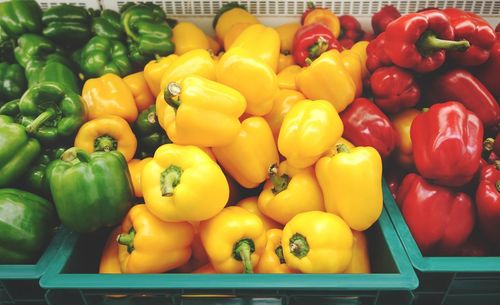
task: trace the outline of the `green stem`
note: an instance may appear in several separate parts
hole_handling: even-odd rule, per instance
[[[319,37],[316,43],[309,48],[309,54],[308,58],[312,60],[313,60],[319,57],[320,55],[328,50],[328,41],[323,37]]]
[[[116,139],[108,135],[104,135],[96,138],[94,144],[94,151],[103,151],[107,152],[117,150],[117,146],[118,146]]]
[[[157,113],[153,111],[153,112],[148,113],[147,118],[148,123],[153,124],[155,124],[157,121],[156,114]]]
[[[496,181],[496,185],[495,183],[496,187],[497,192],[500,192],[500,180]]]
[[[456,41],[439,39],[435,33],[431,31],[425,31],[421,36],[417,42],[416,45],[420,53],[424,56],[429,56],[436,52],[441,50],[460,51],[464,51],[469,48],[470,44],[467,40]]]
[[[244,269],[244,273],[253,273],[253,266],[251,260],[251,255],[255,250],[255,246],[252,240],[250,239],[243,239],[238,241],[235,245],[233,249],[233,257],[238,260],[242,261]]]
[[[56,114],[55,110],[51,108],[47,108],[45,111],[38,115],[38,117],[33,120],[26,128],[26,131],[31,134],[37,132],[40,127],[48,120],[52,118]]]
[[[310,1],[308,2],[307,3],[307,9],[311,9],[311,10],[316,8],[316,7],[314,3],[315,2]]]
[[[87,163],[91,161],[90,155],[85,151],[76,147],[72,147],[67,150],[62,154],[60,159],[67,162],[71,162],[77,159],[81,162]]]
[[[269,173],[270,181],[272,182],[273,186],[272,190],[273,194],[277,194],[287,189],[288,185],[290,181],[290,177],[288,175],[284,174],[280,176],[278,173],[278,165],[274,164],[270,166],[268,173]]]
[[[284,258],[283,249],[281,245],[277,247],[276,246],[275,253],[279,259],[280,263],[281,264],[285,264],[286,262]]]
[[[171,165],[160,174],[160,183],[162,195],[168,197],[173,195],[175,187],[180,183],[180,180],[183,172],[181,168],[175,165]]]
[[[339,144],[337,144],[336,147],[338,153],[349,153],[349,149],[348,148],[345,144],[341,143]]]
[[[179,96],[181,92],[181,85],[175,82],[172,82],[167,85],[167,87],[164,92],[164,98],[167,103],[176,110],[180,105],[181,103],[179,97]]]
[[[290,239],[289,248],[291,253],[298,258],[302,258],[306,256],[308,253],[310,249],[306,239],[304,236],[298,233],[295,233]]]
[[[123,233],[118,235],[116,240],[119,244],[127,246],[127,250],[130,254],[134,249],[134,240],[136,233],[135,229],[132,226],[131,228],[127,234]]]

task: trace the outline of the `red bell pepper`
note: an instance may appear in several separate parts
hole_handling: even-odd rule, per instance
[[[412,123],[410,131],[414,161],[417,170],[423,177],[433,180],[438,184],[449,186],[461,186],[471,181],[479,166],[482,152],[483,126],[478,117],[458,102],[448,102],[434,105],[427,111],[416,116]]]
[[[413,75],[401,68],[394,66],[390,67],[382,67],[376,70],[370,77],[370,84],[373,94],[375,104],[385,112],[396,113],[405,108],[410,108],[416,105],[420,98],[420,87],[416,82]]]
[[[490,56],[486,62],[482,65],[475,68],[473,71],[474,74],[489,91],[496,97],[500,97],[500,77],[498,76],[500,69],[500,33],[496,33],[497,39],[490,52]]]
[[[495,243],[496,246],[500,246],[500,161],[497,160],[496,164],[487,165],[482,168],[480,172],[480,178],[478,187],[476,191],[476,203],[478,212],[479,220],[483,233],[491,243]]]
[[[475,230],[471,235],[467,241],[461,246],[456,256],[479,257],[490,256],[490,250],[488,244],[480,234]]]
[[[339,37],[339,41],[341,45],[345,48],[350,49],[353,44],[361,40],[365,33],[362,29],[360,24],[358,20],[354,17],[350,15],[344,15],[339,17],[340,24],[341,30]]]
[[[383,171],[384,171],[383,175],[389,189],[394,199],[396,199],[399,187],[400,187],[400,183],[404,176],[404,171],[397,167],[392,165],[386,166],[384,164],[384,168]]]
[[[366,49],[367,56],[366,65],[367,69],[371,72],[373,72],[377,69],[384,66],[391,66],[393,65],[392,61],[389,57],[385,51],[385,33],[381,33],[381,34],[377,36],[374,40],[370,41]]]
[[[388,24],[397,19],[401,16],[400,11],[399,13],[398,9],[391,5],[385,5],[383,8],[372,16],[371,23],[374,33],[377,35],[385,31],[387,27]]]
[[[293,44],[293,56],[295,63],[303,67],[309,65],[313,60],[317,58],[323,53],[331,49],[336,49],[342,52],[343,48],[338,41],[328,28],[325,25],[318,23],[313,24],[301,27],[295,34]]]
[[[356,98],[345,110],[339,113],[344,126],[344,131],[343,136],[357,146],[372,146],[378,151],[382,158],[387,158],[398,145],[399,137],[392,123],[386,115],[372,102],[365,98]]]
[[[425,78],[424,84],[421,89],[426,95],[423,100],[430,103],[439,103],[452,100],[464,104],[466,108],[474,112],[481,120],[486,127],[492,127],[500,123],[500,106],[496,100],[482,83],[469,72],[463,69],[453,69],[445,72],[436,74]]]
[[[495,32],[488,22],[477,15],[473,13],[464,11],[456,8],[447,8],[442,11],[449,17],[455,36],[455,40],[460,40],[464,39],[470,42],[470,47],[464,52],[459,52],[453,51],[448,53],[447,56],[454,60],[455,63],[464,66],[477,66],[487,61],[490,55],[490,51],[496,40]]]
[[[500,156],[500,132],[496,137],[494,141],[493,152],[498,156]]]
[[[386,29],[385,46],[384,44],[385,51],[394,64],[406,68],[419,72],[430,72],[436,70],[445,62],[445,51],[458,50],[465,51],[469,46],[469,42],[465,40],[461,41],[454,41],[454,32],[447,15],[441,11],[435,10],[428,10],[418,13],[413,13],[405,15],[390,23]]]
[[[475,221],[474,209],[471,198],[467,194],[455,192],[448,188],[430,184],[422,177],[413,173],[409,173],[403,180],[400,186],[396,199],[403,215],[413,236],[423,255],[452,255],[466,242],[473,229]]]

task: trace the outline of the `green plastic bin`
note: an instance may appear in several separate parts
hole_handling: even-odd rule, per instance
[[[357,304],[400,305],[411,304],[413,297],[411,291],[418,286],[417,278],[394,230],[386,212],[384,210],[380,219],[368,232],[369,247],[373,273],[369,274],[218,274],[142,274],[134,275],[96,274],[101,253],[107,234],[81,235],[71,234],[41,280],[41,287],[49,289],[46,296],[49,305],[132,304]],[[111,295],[126,295],[120,299]]]
[[[410,260],[417,272],[420,285],[414,292],[415,296],[414,305],[468,305],[472,304],[489,305],[500,305],[500,257],[427,257],[422,255],[387,185],[384,180],[383,189],[385,207]]]
[[[39,305],[46,304],[44,297],[45,290],[40,288],[39,283],[39,279],[45,272],[50,262],[55,256],[58,250],[70,231],[62,228],[57,228],[55,233],[51,241],[36,263],[32,264],[12,265],[0,265],[0,304],[4,305]]]

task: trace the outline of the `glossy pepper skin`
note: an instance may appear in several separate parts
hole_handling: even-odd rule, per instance
[[[353,44],[360,40],[363,37],[364,33],[359,22],[354,16],[348,15],[339,16],[339,20],[341,29],[339,36],[339,41],[344,48],[349,49],[351,48]]]
[[[445,51],[465,51],[471,45],[467,40],[458,41],[454,41],[454,31],[448,17],[444,12],[436,10],[427,10],[416,13],[411,13],[401,17],[388,25],[386,29],[385,44],[384,50],[388,56],[396,65],[416,71],[424,73],[433,71],[439,68],[444,62],[446,57]]]
[[[383,159],[389,156],[398,144],[398,135],[393,125],[387,116],[372,102],[365,98],[357,98],[347,109],[340,114],[341,119],[344,126],[344,132],[343,136],[357,146],[370,146],[375,148],[379,153]]]
[[[216,35],[219,41],[224,41],[226,34],[230,31],[232,27],[239,23],[257,24],[259,22],[256,17],[247,11],[245,6],[237,3],[238,2],[230,2],[221,7],[217,14],[215,16],[212,23],[212,27],[214,28]]]
[[[354,82],[345,68],[340,53],[336,50],[331,50],[324,53],[308,67],[303,69],[296,77],[296,82],[299,89],[308,99],[321,99],[329,101],[339,113],[345,109],[354,99],[356,87]]]
[[[500,167],[497,159],[496,164],[488,165],[480,169],[479,179],[479,184],[476,191],[476,202],[478,214],[478,218],[483,232],[488,240],[496,246],[500,246],[500,242],[498,242],[498,238],[500,230]]]
[[[374,33],[377,35],[385,31],[387,27],[388,24],[397,19],[401,16],[400,11],[399,13],[398,9],[391,5],[385,5],[382,9],[373,15],[371,19],[371,23]]]
[[[165,132],[161,127],[158,122],[158,118],[156,112],[156,105],[151,105],[150,107],[144,110],[140,113],[136,122],[134,123],[133,128],[134,133],[136,136],[138,144],[138,148],[137,155],[142,158],[146,156],[153,156],[157,148],[164,144],[171,143],[170,139],[168,137]]]
[[[350,51],[356,53],[359,57],[361,64],[362,74],[362,78],[365,79],[369,76],[369,72],[367,66],[367,48],[370,42],[366,41],[359,41],[354,44],[350,49]]]
[[[371,273],[370,259],[368,251],[368,241],[364,232],[360,232],[352,229],[353,239],[353,253],[351,261],[344,273],[349,274],[366,274]]]
[[[275,140],[277,143],[280,130],[285,116],[297,102],[306,99],[300,92],[293,90],[286,89],[282,89],[276,96],[273,102],[273,107],[270,113],[269,113],[263,117],[268,123],[272,131]]]
[[[194,229],[192,225],[186,222],[171,223],[162,221],[154,216],[147,208],[144,204],[138,204],[131,208],[124,220],[121,226],[121,232],[117,237],[120,266],[123,273],[162,273],[178,267],[186,263],[191,255],[191,243],[194,237]],[[164,254],[169,252],[169,256]]]
[[[103,250],[100,261],[99,266],[99,274],[122,274],[119,258],[119,245],[117,241],[117,237],[121,231],[121,227],[119,226],[114,229],[110,233]]]
[[[464,39],[470,42],[470,47],[464,52],[451,52],[447,55],[455,62],[459,65],[466,66],[477,66],[487,61],[490,55],[490,51],[496,40],[494,29],[490,26],[488,22],[477,15],[473,13],[464,11],[456,8],[446,8],[443,11],[449,18],[455,34],[455,40],[460,40]]]
[[[223,46],[224,50],[229,50],[236,40],[242,33],[244,31],[253,24],[251,23],[238,23],[231,27],[231,29],[225,34],[223,42]]]
[[[293,22],[294,23],[289,23],[280,25],[275,28],[280,38],[280,50],[281,54],[288,55],[292,53],[292,52],[294,37],[296,33],[299,29],[301,25],[302,24]]]
[[[331,10],[324,8],[318,8],[314,7],[304,16],[302,24],[305,26],[312,24],[319,23],[326,25],[334,36],[338,38],[340,34],[340,23],[339,19]]]
[[[65,4],[52,7],[43,12],[42,21],[44,26],[43,31],[43,35],[58,44],[71,48],[78,48],[87,42],[91,36],[90,26],[91,20],[89,13],[82,7]]]
[[[349,265],[352,259],[353,251],[353,234],[347,224],[338,216],[329,213],[318,211],[312,211],[299,214],[291,220],[287,224],[283,230],[282,240],[283,252],[286,263],[291,268],[299,270],[304,273],[342,273]]]
[[[153,96],[157,96],[161,90],[161,85],[160,87],[162,77],[167,68],[175,61],[180,57],[174,54],[168,55],[170,56],[154,59],[145,65],[144,70],[144,77],[146,81]]]
[[[308,211],[324,211],[324,205],[323,196],[312,167],[302,169],[298,169],[291,166],[288,161],[283,161],[279,166],[275,164],[269,168],[269,179],[266,183],[258,199],[259,210],[264,214],[274,220],[284,225],[296,215]]]
[[[300,28],[296,33],[293,42],[293,52],[292,52],[295,63],[303,67],[308,66],[323,53],[331,49],[336,49],[340,51],[344,50],[339,42],[331,32],[328,27],[320,23],[315,23]]]
[[[139,112],[144,110],[151,106],[155,104],[155,98],[152,94],[144,77],[144,72],[140,71],[129,75],[123,78],[124,81],[130,89],[133,95],[134,95],[135,103]]]
[[[474,76],[481,81],[482,84],[489,90],[492,95],[497,97],[500,96],[500,78],[496,77],[497,74],[500,68],[500,33],[497,32],[497,38],[495,43],[490,51],[490,55],[488,59],[485,63],[481,65],[476,67],[473,71]]]
[[[315,170],[319,184],[324,195],[326,211],[338,215],[354,230],[363,231],[369,228],[373,223],[377,221],[382,211],[383,204],[381,183],[382,179],[382,161],[378,152],[373,147],[357,147],[349,149],[341,143],[337,148],[338,153],[331,157],[327,156],[322,158],[316,163]],[[354,182],[363,180],[361,185]]]
[[[367,58],[366,59],[366,66],[369,71],[373,72],[381,67],[388,66],[392,66],[393,64],[392,59],[388,55],[385,50],[386,40],[386,33],[384,32],[379,35],[374,40],[370,41],[366,49]]]
[[[54,43],[45,37],[35,34],[25,34],[17,39],[17,45],[14,50],[15,57],[18,62],[24,69],[30,61],[34,59],[45,59],[55,57],[59,57],[58,50],[54,44]]]
[[[289,112],[285,116],[280,131],[278,139],[278,145],[279,151],[288,161],[293,167],[304,168],[311,166],[319,159],[322,154],[335,144],[342,134],[344,129],[342,122],[338,114],[330,103],[324,100],[304,100],[295,104]]]
[[[3,62],[0,65],[0,104],[16,99],[21,97],[27,87],[27,82],[25,77],[24,72],[21,66],[17,64],[11,64]]]
[[[141,178],[142,176],[142,170],[147,162],[148,162],[153,159],[150,157],[148,157],[141,160],[139,159],[133,159],[128,162],[128,167],[131,177],[131,179],[134,191],[134,195],[137,197],[143,197],[142,188]]]
[[[198,49],[202,49],[209,50],[209,42],[207,37],[203,31],[198,27],[194,24],[189,22],[179,22],[173,29],[173,34],[172,41],[175,45],[175,54],[180,55],[192,50]]]
[[[47,148],[43,149],[37,159],[33,162],[31,166],[24,175],[25,178],[22,184],[23,188],[28,191],[48,199],[50,196],[50,188],[46,172],[49,163],[54,160],[59,159],[64,151],[68,148],[63,146],[57,146],[53,148]]]
[[[0,264],[19,264],[34,263],[48,242],[56,222],[56,216],[53,204],[39,196],[17,189],[5,188],[0,190],[0,229],[2,233],[0,237],[2,245],[0,249]]]
[[[65,62],[55,57],[51,58],[45,59],[36,59],[29,61],[26,66],[25,73],[28,83],[28,88],[40,83],[49,82],[54,82],[59,84],[65,86],[65,89],[73,91],[75,93],[79,94],[81,86],[76,74],[72,70]]]
[[[412,234],[423,255],[451,255],[463,245],[471,233],[475,222],[475,216],[473,204],[469,196],[464,193],[458,193],[447,188],[430,184],[422,177],[416,174],[411,173],[405,177],[398,191],[396,200]]]
[[[95,152],[91,154],[77,148],[70,148],[57,160],[50,163],[47,171],[52,197],[61,221],[67,227],[81,233],[94,231],[102,227],[115,225],[119,223],[131,206],[133,195],[133,190],[126,162],[121,153],[115,151],[105,152]],[[96,211],[99,211],[99,217],[96,217]]]
[[[351,77],[351,78],[355,84],[355,97],[359,97],[362,95],[363,89],[362,67],[361,66],[362,64],[360,56],[356,52],[349,50],[345,50],[340,53],[341,57],[344,67]]]
[[[426,112],[419,114],[414,120],[411,126],[411,138],[415,165],[419,173],[424,177],[442,185],[455,187],[464,185],[471,180],[478,169],[482,151],[483,125],[477,116],[465,108],[462,104],[455,102],[448,102],[434,105]]]
[[[267,243],[264,251],[255,270],[257,274],[258,273],[280,273],[284,274],[293,273],[295,272],[287,266],[283,254],[283,248],[281,244],[282,230],[278,229],[271,229],[266,232],[267,238]]]
[[[420,114],[419,110],[412,108],[404,110],[392,117],[392,121],[393,125],[399,136],[399,144],[396,150],[396,160],[399,164],[405,168],[410,169],[414,166],[413,155],[412,142],[410,134],[411,125],[416,116]]]
[[[231,206],[224,209],[214,217],[208,220],[201,222],[200,229],[201,239],[209,257],[212,265],[217,272],[222,273],[252,273],[265,249],[267,238],[265,229],[262,222],[258,216],[240,207]]]
[[[32,0],[14,0],[12,1],[6,1],[0,4],[0,32],[3,32],[6,38],[17,38],[23,34],[28,33],[39,33],[42,29],[42,24],[41,20],[42,16],[42,10],[36,1]]]
[[[261,212],[258,206],[258,197],[248,197],[239,201],[236,205],[237,206],[242,208],[258,216],[261,220],[266,231],[273,229],[281,229],[283,226],[279,223],[268,217]]]
[[[92,22],[91,27],[93,33],[98,36],[108,39],[112,39],[122,41],[125,37],[123,28],[120,21],[120,14],[112,10],[106,9],[99,11],[99,15],[92,18]]]
[[[173,144],[166,144],[157,149],[152,160],[145,165],[142,172],[142,189],[146,206],[157,217],[165,221],[200,221],[213,217],[222,210],[229,198],[229,188],[228,183],[220,167],[206,153],[196,146],[184,146]]]
[[[410,108],[416,105],[420,98],[420,87],[412,74],[403,69],[396,66],[390,67],[382,67],[374,71],[370,78],[370,86],[374,96],[374,101],[380,109],[387,113],[397,113],[406,108]]]
[[[296,83],[296,78],[299,73],[302,69],[303,68],[297,65],[292,65],[285,68],[278,73],[277,78],[278,85],[279,89],[283,89],[298,90]]]
[[[114,40],[99,36],[96,36],[91,39],[88,42],[83,48],[80,61],[80,66],[86,78],[100,77],[108,73],[113,73],[122,77],[130,73],[131,71],[131,65],[127,55],[127,49],[120,41]]]
[[[241,124],[238,119],[243,113],[246,105],[244,97],[237,91],[221,84],[195,75],[184,78],[180,83],[170,83],[165,90],[164,99],[157,99],[156,108],[160,124],[166,131],[169,138],[176,144],[195,145],[206,147],[224,146],[230,144],[237,136],[241,129]],[[217,122],[217,124],[207,124],[207,122]]]

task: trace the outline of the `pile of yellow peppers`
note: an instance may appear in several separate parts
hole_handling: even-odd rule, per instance
[[[215,27],[216,38],[210,38],[194,24],[182,21],[173,28],[176,54],[150,61],[143,71],[123,78],[109,74],[86,82],[82,95],[87,105],[90,120],[78,132],[75,145],[89,151],[94,149],[89,143],[98,136],[110,135],[117,140],[116,149],[122,152],[129,163],[135,194],[145,203],[134,205],[120,226],[112,232],[103,252],[100,273],[160,273],[169,271],[203,273],[370,273],[370,265],[365,231],[377,221],[382,209],[382,161],[377,151],[370,147],[355,147],[342,137],[343,125],[339,115],[362,92],[362,80],[365,75],[366,43],[362,42],[343,52],[327,51],[305,68],[294,65],[290,51],[298,23],[272,28],[260,24],[257,18],[241,8],[234,8],[221,15]],[[173,143],[159,146],[152,159],[132,160],[138,143],[128,124],[136,119],[138,112],[155,104],[157,120]],[[256,195],[243,199],[234,192],[244,188]]]

